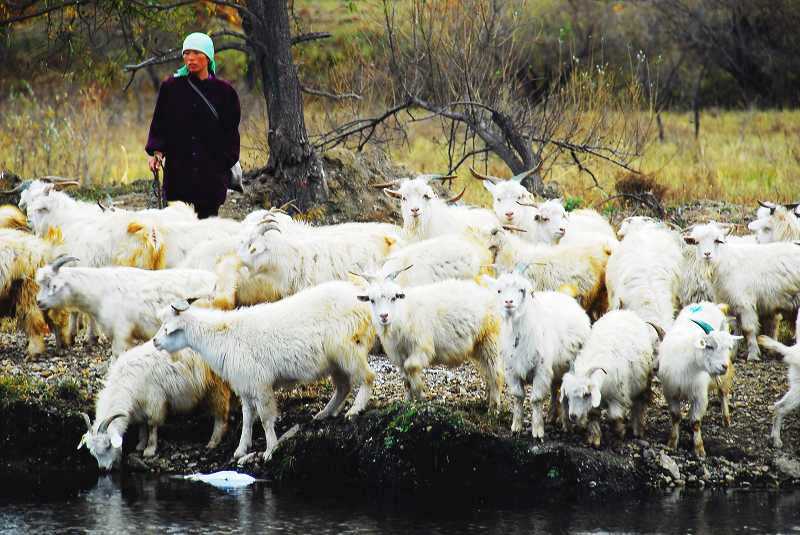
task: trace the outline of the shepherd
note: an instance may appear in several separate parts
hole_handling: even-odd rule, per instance
[[[238,95],[231,84],[217,76],[213,41],[207,34],[191,33],[184,40],[182,50],[183,66],[161,84],[150,128],[146,149],[150,170],[155,173],[162,167],[164,171],[162,196],[167,201],[182,201],[192,204],[200,219],[218,215],[219,208],[225,201],[228,188],[234,188],[241,183],[241,168],[239,164],[240,140],[238,129],[240,118],[240,107]]]

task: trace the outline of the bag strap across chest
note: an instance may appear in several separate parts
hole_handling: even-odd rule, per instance
[[[200,90],[191,80],[187,75],[187,81],[193,90],[198,94],[208,107],[215,119],[219,121],[219,115],[214,106]]]

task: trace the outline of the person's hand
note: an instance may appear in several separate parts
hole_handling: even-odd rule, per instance
[[[148,156],[148,163],[149,167],[152,172],[157,172],[159,168],[163,167],[163,155],[161,152],[155,151],[153,156]]]

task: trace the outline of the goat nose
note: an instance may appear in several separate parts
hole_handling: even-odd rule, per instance
[[[505,216],[509,219],[513,218],[514,214],[514,212],[507,212],[506,211]]]
[[[711,252],[707,252],[709,251],[705,252],[704,251],[704,255],[705,257],[709,257],[711,256]]]
[[[382,313],[384,314],[380,314],[380,318],[385,321],[387,318],[388,320],[388,313]]]
[[[420,210],[419,209],[418,207],[413,207],[415,208],[411,208],[411,212],[416,213]]]

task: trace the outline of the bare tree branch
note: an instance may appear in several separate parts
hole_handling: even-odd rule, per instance
[[[348,93],[335,93],[310,87],[304,84],[301,84],[301,90],[305,93],[317,96],[325,97],[334,100],[341,100],[348,99],[363,100],[362,96],[352,92]]]
[[[328,32],[312,32],[291,37],[291,44],[295,45],[311,41],[329,38],[333,35]]]

